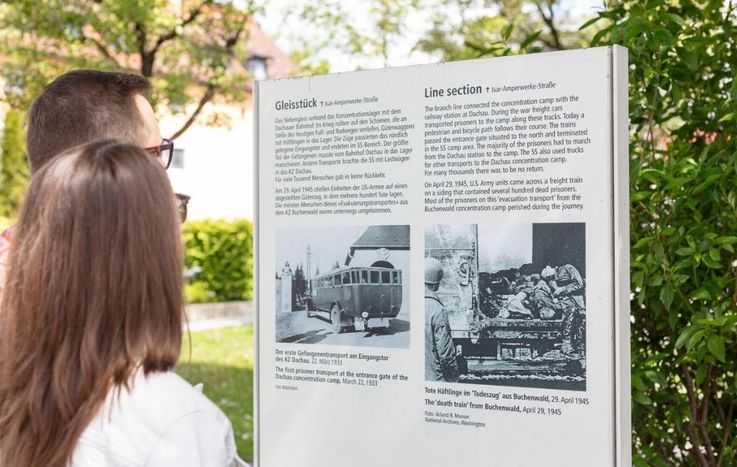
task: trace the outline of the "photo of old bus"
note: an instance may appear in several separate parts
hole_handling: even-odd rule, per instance
[[[402,303],[402,270],[379,267],[345,267],[316,276],[310,280],[310,295],[306,299],[308,317],[319,316],[329,319],[334,332],[339,333],[351,330],[368,330],[389,327],[391,318],[395,318],[399,313]]]

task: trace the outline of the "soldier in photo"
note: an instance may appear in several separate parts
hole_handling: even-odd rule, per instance
[[[454,343],[452,339],[450,326],[446,309],[436,294],[443,276],[442,264],[436,259],[431,257],[425,257],[425,374],[426,380],[456,382],[459,378],[459,371]]]

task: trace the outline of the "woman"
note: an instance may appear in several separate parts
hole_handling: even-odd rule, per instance
[[[99,141],[75,148],[49,162],[34,175],[15,231],[1,313],[0,340],[0,465],[9,467],[122,466],[245,466],[236,456],[231,425],[219,409],[172,371],[181,348],[183,311],[182,284],[183,257],[174,195],[162,166],[141,148],[113,141]]]

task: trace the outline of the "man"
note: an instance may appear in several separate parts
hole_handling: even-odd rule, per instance
[[[577,268],[569,263],[558,267],[547,266],[541,273],[542,278],[547,281],[554,297],[558,298],[558,303],[563,315],[563,341],[561,350],[565,355],[578,356],[583,353],[585,345],[585,301],[584,297],[585,291],[584,282]]]
[[[33,103],[29,112],[26,136],[28,158],[32,174],[53,157],[69,148],[95,140],[108,138],[126,141],[147,149],[158,157],[162,157],[162,163],[167,167],[173,150],[172,142],[163,140],[152,108],[146,98],[151,86],[145,78],[134,74],[88,70],[75,70],[59,76],[43,90]],[[12,228],[0,233],[0,298],[5,280],[8,253],[12,236]]]
[[[438,260],[428,256],[425,260],[425,375],[427,381],[443,381],[454,382],[459,380],[459,371],[447,313],[442,303],[436,294],[443,276],[442,266]]]

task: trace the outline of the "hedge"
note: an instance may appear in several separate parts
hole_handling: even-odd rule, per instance
[[[186,268],[200,267],[202,271],[187,286],[187,298],[190,303],[251,300],[253,295],[253,226],[251,221],[245,220],[226,221],[222,220],[204,220],[200,221],[189,221],[183,227],[183,239],[186,256]]]

